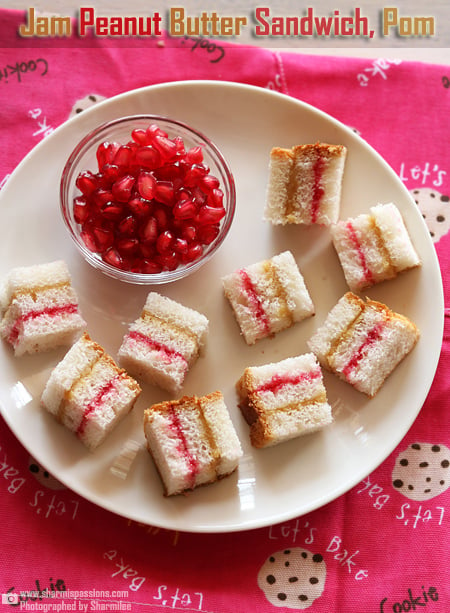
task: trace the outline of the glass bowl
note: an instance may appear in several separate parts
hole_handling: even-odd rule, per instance
[[[82,138],[69,157],[63,170],[60,186],[61,211],[67,228],[78,249],[87,262],[110,277],[134,284],[160,284],[172,282],[190,275],[210,260],[227,236],[235,213],[235,184],[229,165],[216,145],[205,135],[180,121],[157,115],[136,115],[119,118],[101,125]],[[135,183],[131,179],[120,181],[125,176],[135,176]],[[118,152],[119,145],[127,145]],[[119,157],[124,165],[117,164]],[[85,176],[80,184],[80,174]]]

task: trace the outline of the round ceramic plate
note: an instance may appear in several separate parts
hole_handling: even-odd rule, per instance
[[[51,370],[64,355],[65,348],[46,354],[15,358],[6,342],[0,345],[0,406],[8,425],[28,451],[59,480],[85,498],[113,512],[141,522],[165,528],[197,532],[221,532],[243,530],[278,523],[309,512],[343,494],[374,470],[400,442],[422,407],[434,375],[440,351],[443,323],[442,283],[435,251],[423,220],[402,182],[380,156],[349,128],[308,105],[269,90],[238,84],[202,81],[165,84],[136,90],[105,101],[65,123],[36,147],[17,168],[0,194],[0,210],[3,228],[0,276],[4,277],[11,268],[64,259],[69,267],[90,335],[115,358],[128,324],[139,316],[149,288],[121,283],[102,275],[82,260],[65,230],[59,211],[59,180],[65,160],[82,136],[100,123],[121,116],[144,113],[161,114],[186,122],[211,137],[228,159],[236,181],[237,211],[229,236],[211,262],[189,278],[157,288],[162,293],[205,314],[211,322],[206,353],[195,363],[186,380],[183,393],[201,395],[221,389],[245,451],[239,470],[226,479],[183,496],[165,498],[153,462],[145,448],[142,421],[143,410],[153,403],[170,397],[166,393],[146,385],[133,411],[95,452],[90,452],[40,407],[39,399]],[[326,227],[275,227],[262,220],[270,148],[319,141],[342,144],[349,148],[343,184],[341,217],[362,213],[375,203],[395,202],[403,215],[423,265],[366,293],[411,318],[421,330],[421,338],[412,353],[400,364],[374,399],[369,399],[327,372],[325,382],[336,421],[326,429],[262,451],[251,448],[247,427],[237,407],[235,384],[247,366],[276,361],[308,351],[306,342],[334,304],[348,290]],[[288,248],[293,252],[316,307],[316,315],[275,336],[249,347],[244,342],[222,290],[221,277],[234,270],[272,256]],[[136,441],[141,446],[125,481],[110,470],[126,442]]]

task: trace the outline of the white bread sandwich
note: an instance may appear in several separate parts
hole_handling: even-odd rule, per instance
[[[210,484],[234,472],[243,454],[240,442],[233,425],[221,392],[217,391],[201,397],[185,396],[178,400],[161,402],[147,409],[144,414],[144,431],[148,448],[161,479],[165,496],[177,495],[202,485]]]
[[[50,263],[16,268],[10,271],[2,287],[0,294],[0,311],[1,315],[0,334],[13,348],[16,357],[28,353],[32,354],[47,351],[62,345],[69,345],[75,342],[86,328],[86,323],[80,314],[77,295],[72,286],[69,271],[64,261],[55,261]]]
[[[270,154],[269,175],[264,215],[265,219],[275,225],[296,224],[318,224],[327,226],[338,221],[340,208],[343,176],[347,150],[345,146],[317,142],[313,144],[306,144],[295,146],[290,149],[274,147]]]
[[[173,300],[154,292],[149,292],[142,313],[130,327],[122,342],[118,355],[119,364],[134,376],[173,393],[179,392],[190,368],[200,355],[205,344],[210,321],[204,315]]]
[[[129,413],[141,392],[140,387],[136,381],[116,365],[114,361],[99,344],[94,342],[86,332],[69,350],[65,356],[52,371],[41,398],[41,404],[61,423],[71,431],[91,450],[99,446],[121,419]]]
[[[400,212],[393,203],[372,206],[369,212],[339,222],[330,228],[333,243],[341,263],[347,284],[353,292],[358,292],[382,281],[394,278],[401,272],[421,265],[421,263],[412,243]]]
[[[305,284],[304,279],[291,252],[286,251],[271,258],[248,266],[223,277],[222,281],[225,295],[231,304],[234,314],[246,343],[250,345],[263,338],[273,335],[314,314],[314,306]]]
[[[250,442],[256,449],[275,445],[296,437],[321,429],[333,421],[331,406],[328,404],[326,390],[323,383],[322,371],[316,357],[311,353],[285,359],[280,362],[246,368],[242,376],[236,384],[241,412],[250,427]]]
[[[389,309],[386,305],[369,299],[365,301],[348,291],[329,312],[323,325],[318,328],[308,343],[309,348],[317,357],[322,366],[370,397],[374,397],[389,375],[414,347],[419,337],[419,331],[415,324],[406,317]]]

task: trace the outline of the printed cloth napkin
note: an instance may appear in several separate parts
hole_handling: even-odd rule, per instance
[[[279,525],[231,534],[198,534],[180,533],[139,524],[105,511],[68,490],[36,463],[0,418],[0,553],[2,609],[63,610],[199,611],[206,613],[308,609],[313,613],[397,613],[404,612],[445,613],[450,611],[450,376],[450,332],[446,317],[442,351],[434,383],[418,418],[397,448],[374,472],[343,496],[315,511]],[[450,159],[448,118],[450,109],[450,67],[384,59],[350,59],[293,54],[193,38],[109,41],[105,39],[21,41],[14,36],[23,13],[0,9],[0,106],[1,112],[0,189],[26,153],[72,115],[101,100],[132,89],[163,82],[194,79],[233,81],[273,89],[316,106],[360,133],[392,165],[421,209],[434,242],[442,271],[446,306],[450,299]],[[418,496],[413,484],[429,479],[431,486]],[[67,598],[46,598],[50,591]]]

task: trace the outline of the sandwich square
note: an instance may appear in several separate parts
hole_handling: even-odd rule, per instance
[[[27,353],[33,354],[50,350],[62,345],[69,345],[75,342],[86,328],[86,323],[80,314],[77,295],[72,286],[70,274],[64,261],[59,260],[53,262],[25,267],[18,267],[11,270],[2,287],[0,294],[0,309],[2,316],[0,324],[0,335],[13,347],[15,356],[19,357]]]
[[[65,356],[52,371],[41,397],[41,405],[67,428],[72,432],[91,450],[99,446],[116,426],[131,410],[142,390],[137,382],[122,369],[118,367],[110,355],[85,332],[82,337],[71,347]]]
[[[339,219],[343,176],[347,150],[345,146],[318,142],[314,144],[304,144],[295,146],[289,149],[274,146],[270,153],[269,174],[264,215],[265,219],[275,225],[298,224],[316,224],[328,226]]]
[[[287,358],[278,362],[246,368],[236,385],[241,411],[250,428],[250,440],[252,445],[257,448],[273,446],[296,437],[321,429],[333,421],[331,406],[328,402],[320,364],[311,352],[299,356]]]
[[[314,306],[302,275],[291,252],[285,251],[268,259],[250,265],[223,277],[222,282],[225,295],[229,301],[242,334],[247,344],[251,345],[259,340],[273,335],[314,314]]]
[[[408,318],[393,311],[384,304],[370,299],[363,300],[352,292],[347,292],[329,312],[322,326],[318,328],[308,342],[309,349],[315,354],[323,367],[332,372],[361,392],[370,397],[375,396],[387,378],[404,358],[411,352],[418,340],[420,333],[416,325]]]
[[[333,243],[339,258],[349,289],[354,292],[358,292],[383,281],[395,278],[401,272],[420,266],[421,262],[415,250],[401,214],[397,207],[392,202],[371,207],[369,212],[361,214],[356,217],[340,221],[330,228]]]
[[[185,396],[178,400],[166,401],[153,405],[144,412],[144,429],[148,450],[153,459],[162,482],[165,496],[177,495],[202,485],[210,484],[233,473],[236,469],[243,454],[240,442],[233,425],[221,392],[217,391],[201,397],[193,396]]]
[[[136,321],[132,323],[123,339],[118,355],[118,361],[130,374],[172,393],[179,392],[189,370],[201,353],[206,342],[209,324],[206,316],[173,300],[154,292],[150,292],[140,315]]]

